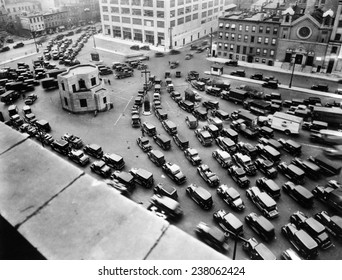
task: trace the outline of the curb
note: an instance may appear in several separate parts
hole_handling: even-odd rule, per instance
[[[25,58],[39,54],[40,53],[35,53],[37,52],[30,54],[29,54],[25,56],[17,57],[10,60],[5,61],[1,61],[0,64],[1,65],[3,65],[9,63]]]

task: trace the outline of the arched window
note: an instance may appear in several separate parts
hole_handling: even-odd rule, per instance
[[[79,88],[82,89],[86,88],[85,81],[82,79],[81,78],[78,82],[79,84]]]

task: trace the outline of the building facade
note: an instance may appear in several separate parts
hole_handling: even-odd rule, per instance
[[[100,0],[100,7],[103,34],[111,37],[151,44],[157,46],[163,46],[167,49],[176,47],[180,47],[210,33],[211,29],[216,30],[218,17],[223,15],[225,8],[232,1],[222,0]]]
[[[5,0],[4,3],[5,3],[5,7],[8,13],[8,19],[11,20],[16,20],[16,18],[20,16],[23,12],[29,13],[41,11],[41,4],[37,1],[32,1],[12,0]]]
[[[110,109],[110,98],[108,90],[103,85],[103,81],[99,77],[99,72],[97,67],[92,64],[81,64],[69,68],[66,72],[58,75],[58,81],[60,98],[63,109],[75,113],[80,113],[100,111],[104,111]]]
[[[47,33],[55,32],[57,29],[61,29],[67,25],[68,21],[68,15],[66,11],[62,12],[51,12],[43,14],[43,16],[45,24],[45,28]]]
[[[280,30],[277,54],[277,59],[283,68],[288,69],[295,67],[296,70],[306,72],[326,72],[325,62],[334,22],[333,13],[331,10],[324,12],[319,8],[314,9],[313,12],[302,14],[296,10],[296,7],[291,7],[283,12]]]
[[[266,14],[262,13],[254,13],[250,14],[240,13],[238,14],[234,14],[219,18],[219,23],[217,35],[217,43],[213,47],[213,51],[212,55],[218,57],[256,63],[263,63],[269,65],[274,65],[277,54],[276,55],[280,23],[278,17],[266,17]]]
[[[35,35],[39,35],[44,34],[45,30],[45,24],[43,15],[40,13],[37,13],[33,14],[24,14],[20,16],[20,21],[23,29],[32,32],[34,32]]]

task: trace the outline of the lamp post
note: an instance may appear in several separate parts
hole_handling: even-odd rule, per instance
[[[37,48],[37,44],[35,38],[35,31],[31,31],[31,32],[34,42],[36,49],[37,54],[39,51],[38,46]]]
[[[293,64],[290,80],[289,87],[290,89],[292,85],[293,76],[294,74],[295,64],[295,60],[296,56],[293,52],[292,57],[291,59]]]
[[[172,48],[172,27],[169,27],[170,37],[170,46],[169,47],[171,51]]]

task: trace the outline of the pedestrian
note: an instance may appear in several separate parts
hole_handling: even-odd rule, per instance
[[[111,82],[109,78],[108,80],[108,84],[111,85]]]

